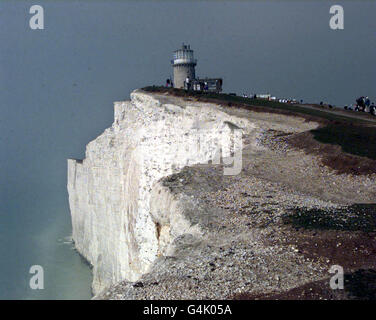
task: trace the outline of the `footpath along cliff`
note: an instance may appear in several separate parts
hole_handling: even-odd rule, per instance
[[[254,297],[280,293],[317,281],[324,281],[329,275],[328,271],[335,261],[322,250],[315,253],[306,227],[300,232],[292,225],[303,215],[320,219],[343,226],[352,217],[361,226],[356,230],[319,231],[318,241],[325,236],[327,244],[338,239],[338,232],[348,240],[348,231],[362,243],[375,241],[375,235],[364,229],[359,215],[372,216],[376,192],[374,175],[360,176],[337,174],[320,163],[321,158],[290,147],[284,139],[318,127],[318,123],[300,117],[258,112],[173,96],[167,93],[151,93],[138,89],[131,94],[131,101],[115,102],[114,124],[87,146],[85,160],[68,160],[68,189],[75,247],[93,266],[93,291],[98,299],[161,299]],[[363,251],[361,267],[373,268],[372,250],[368,257]],[[370,204],[357,208],[352,207],[352,203]],[[298,247],[308,241],[307,248]]]

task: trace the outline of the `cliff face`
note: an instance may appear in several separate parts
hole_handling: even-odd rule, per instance
[[[129,102],[115,102],[115,117],[113,125],[87,146],[85,159],[81,161],[68,159],[68,189],[74,239],[77,250],[93,265],[93,290],[96,294],[106,287],[121,280],[135,281],[148,271],[157,257],[173,251],[172,240],[183,234],[197,234],[201,232],[194,223],[185,218],[171,194],[155,183],[162,178],[178,172],[184,167],[217,160],[221,149],[223,157],[228,159],[242,147],[240,135],[252,136],[250,143],[255,145],[258,129],[254,124],[244,118],[228,114],[221,107],[211,104],[197,103],[175,99],[174,97],[151,95],[141,91],[134,91]]]

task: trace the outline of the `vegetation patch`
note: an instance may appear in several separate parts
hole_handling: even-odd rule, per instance
[[[289,145],[295,148],[300,149],[309,154],[314,154],[320,156],[322,164],[334,170],[339,174],[343,174],[364,175],[376,173],[376,165],[374,141],[373,132],[375,128],[366,128],[357,127],[347,132],[341,128],[337,128],[333,126],[321,128],[307,132],[300,133],[289,136],[284,139]],[[370,136],[364,133],[370,130]]]
[[[319,128],[311,131],[318,142],[341,146],[342,150],[347,153],[376,160],[376,129],[367,127],[360,126],[337,124],[339,125],[331,125]]]
[[[277,292],[266,294],[254,294],[245,292],[239,293],[229,298],[231,299],[238,300],[325,300],[376,300],[376,270],[372,269],[360,269],[354,272],[349,272],[344,275],[344,290],[332,290],[329,285],[331,279],[329,278],[318,281],[307,283],[287,291],[278,293]]]
[[[344,289],[348,294],[350,299],[359,300],[376,300],[376,270],[370,269],[360,269],[355,272],[346,274],[344,276]]]
[[[376,230],[376,204],[356,204],[345,208],[328,210],[318,209],[295,208],[281,217],[284,224],[288,224],[297,229],[326,230],[352,231],[375,232]]]

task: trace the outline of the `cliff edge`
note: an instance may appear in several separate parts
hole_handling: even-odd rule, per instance
[[[321,164],[319,157],[289,147],[283,138],[316,128],[319,123],[292,116],[256,112],[171,96],[166,93],[152,93],[136,90],[131,95],[131,101],[115,102],[114,125],[87,146],[85,160],[68,160],[68,188],[75,247],[93,266],[93,291],[98,299],[218,299],[231,298],[244,293],[254,296],[286,291],[327,277],[330,266],[337,262],[320,251],[314,256],[299,247],[306,231],[299,233],[293,224],[295,215],[305,212],[317,212],[332,221],[334,212],[344,212],[338,219],[341,226],[351,216],[359,216],[359,210],[348,207],[354,203],[373,203],[376,194],[375,175],[357,176],[335,173]],[[326,237],[337,237],[328,227],[324,232]],[[362,267],[372,263],[364,256]],[[373,234],[363,242],[375,241]]]
[[[185,166],[211,161],[216,157],[217,145],[221,146],[224,155],[230,155],[232,149],[237,148],[236,144],[231,143],[231,136],[235,136],[233,126],[248,134],[257,129],[252,123],[242,118],[229,115],[218,106],[207,104],[174,103],[166,97],[158,97],[138,90],[131,93],[131,102],[115,102],[115,117],[113,125],[100,136],[88,144],[84,161],[68,160],[68,188],[73,230],[73,238],[77,249],[93,266],[94,281],[92,290],[96,293],[111,284],[124,279],[134,281],[147,272],[158,255],[166,249],[158,241],[158,227],[150,213],[150,198],[153,185],[161,178],[177,172]],[[185,232],[190,226],[182,220],[177,230],[170,230],[174,236]]]

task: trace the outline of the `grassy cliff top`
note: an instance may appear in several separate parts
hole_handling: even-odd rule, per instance
[[[376,118],[366,114],[361,114],[329,109],[323,106],[293,104],[283,103],[261,99],[255,99],[220,93],[190,91],[179,89],[153,86],[142,88],[145,92],[170,94],[174,96],[205,102],[210,102],[229,107],[234,107],[247,109],[254,112],[259,112],[276,113],[286,115],[303,117],[308,121],[315,121],[321,125],[316,129],[288,137],[289,144],[297,148],[302,149],[308,153],[312,153],[319,154],[322,158],[323,163],[340,173],[363,174],[371,174],[376,173]]]
[[[308,120],[313,120],[325,124],[331,121],[365,125],[376,126],[376,117],[363,113],[364,114],[347,111],[343,111],[340,109],[331,109],[325,105],[322,106],[314,104],[297,104],[283,103],[276,101],[271,101],[264,99],[257,99],[244,97],[223,93],[204,92],[194,91],[189,91],[182,89],[171,88],[158,86],[148,86],[141,89],[147,92],[162,93],[167,93],[177,97],[188,98],[192,98],[197,101],[207,102],[211,102],[232,107],[250,108],[253,111],[277,113],[289,115],[294,115],[306,118]]]

